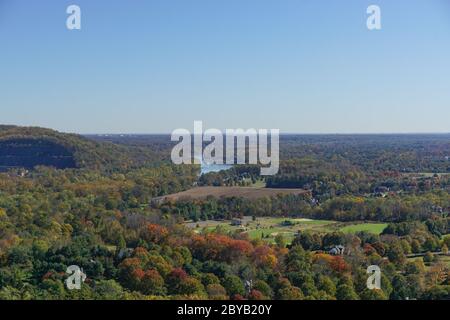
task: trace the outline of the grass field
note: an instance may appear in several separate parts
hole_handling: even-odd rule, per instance
[[[343,224],[335,221],[323,220],[318,220],[276,217],[258,217],[255,221],[250,217],[243,217],[241,225],[236,226],[231,224],[231,221],[217,221],[213,220],[193,222],[187,222],[186,226],[198,233],[218,232],[227,234],[238,231],[247,233],[250,239],[261,239],[270,242],[274,242],[275,237],[280,233],[284,236],[288,243],[291,242],[297,232],[302,231],[308,231],[320,233],[325,233],[337,231],[341,231],[345,233],[354,233],[360,231],[365,231],[377,234],[381,233],[387,225],[378,223],[366,223],[352,224],[343,226]]]
[[[354,233],[363,231],[379,235],[383,232],[383,231],[387,226],[387,224],[383,223],[362,223],[360,224],[356,224],[350,225],[340,228],[340,232],[341,231],[345,233]]]
[[[450,269],[450,256],[441,255],[438,257],[438,261],[443,263],[447,265]],[[414,257],[412,258],[408,258],[408,261],[416,261],[420,260],[423,261],[423,257]],[[428,269],[431,267],[429,265],[425,265],[425,268]]]
[[[266,184],[264,180],[256,180],[255,183],[251,184],[250,187],[257,188],[265,188],[266,186]]]
[[[241,220],[243,225],[237,226],[231,225],[231,221],[216,221],[212,220],[186,223],[187,226],[198,233],[218,232],[225,233],[231,233],[237,231],[248,233],[250,239],[262,239],[269,242],[273,242],[275,238],[278,234],[283,234],[288,242],[292,241],[296,233],[299,231],[309,230],[315,232],[329,232],[336,229],[332,227],[337,223],[333,221],[287,218],[259,217],[253,221],[252,217],[245,217]]]

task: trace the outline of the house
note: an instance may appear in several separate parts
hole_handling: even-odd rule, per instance
[[[241,219],[232,219],[231,224],[233,226],[241,226],[243,223]]]
[[[377,193],[386,193],[390,191],[390,188],[385,186],[380,186],[376,187],[374,192]]]
[[[388,193],[390,192],[390,188],[389,188],[385,186],[379,186],[375,188],[374,193],[373,193],[375,197],[380,197],[384,198],[387,197]]]
[[[345,250],[345,247],[341,245],[340,245],[333,247],[330,251],[329,249],[329,254],[332,255],[343,255]]]
[[[150,200],[150,204],[153,205],[160,205],[164,203],[166,199],[166,197],[164,196],[161,196],[153,198]]]
[[[129,248],[124,248],[120,249],[120,250],[118,254],[118,258],[121,259],[129,257],[132,255],[133,249]]]

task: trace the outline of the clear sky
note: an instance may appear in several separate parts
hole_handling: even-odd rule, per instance
[[[279,128],[283,133],[450,132],[450,1],[446,0],[223,0],[39,0],[0,0],[0,123],[48,127],[67,132],[90,133],[143,133],[170,132],[177,128],[193,129],[193,120],[203,120],[205,128]],[[381,6],[382,30],[370,32],[366,27],[366,9],[371,3]],[[71,4],[80,5],[82,12],[82,29],[70,31],[66,27],[66,7]]]

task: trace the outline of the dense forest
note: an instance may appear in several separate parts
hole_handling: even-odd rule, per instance
[[[175,166],[168,161],[172,144],[167,136],[80,136],[60,133],[47,129],[0,126],[0,159],[23,154],[25,145],[30,145],[31,166],[8,162],[0,176],[0,299],[218,299],[355,300],[450,299],[448,248],[450,244],[450,140],[448,135],[281,136],[281,172],[270,178],[259,177],[259,166],[236,166],[228,170],[200,175],[199,166]],[[198,233],[187,227],[185,221],[228,220],[245,217],[290,217],[343,222],[382,222],[388,224],[380,235],[364,231],[354,233],[305,231],[297,233],[291,242],[279,234],[274,242],[249,237],[248,233],[219,228]],[[240,197],[154,202],[154,198],[189,189],[197,185],[224,186],[247,186],[258,182],[273,188],[301,188],[312,191],[307,195],[287,195],[248,200]],[[69,265],[79,265],[87,277],[80,290],[70,290],[65,286],[66,270]],[[369,290],[366,285],[368,265],[377,265],[382,269],[381,289]],[[72,156],[73,164],[61,169],[45,160],[44,155],[51,157],[56,156]],[[330,249],[339,245],[345,246],[345,254],[330,254]]]

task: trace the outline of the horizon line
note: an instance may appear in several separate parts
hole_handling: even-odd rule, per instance
[[[281,133],[280,131],[280,136],[295,135],[446,135],[450,134],[450,131],[446,132],[345,132],[341,133],[335,132],[326,133],[322,132],[315,132],[311,133],[303,132],[287,132]],[[171,132],[166,132],[132,133],[85,133],[69,132],[65,132],[68,133],[77,134],[85,136],[120,136],[120,135],[124,136],[153,135],[171,135]]]
[[[394,132],[387,132],[389,131],[381,132],[288,132],[290,131],[283,132],[279,129],[280,131],[279,136],[296,135],[445,135],[450,134],[450,131],[438,131],[434,132],[430,131],[416,132],[412,131]],[[79,132],[61,129],[54,129],[54,128],[37,125],[24,125],[10,124],[0,123],[0,126],[22,127],[29,128],[35,128],[48,129],[60,132],[61,133],[76,134],[84,136],[88,136],[125,135],[131,136],[136,135],[171,135],[172,132],[128,132],[97,132],[99,133],[91,132]],[[259,130],[254,128],[249,128],[245,129],[241,128],[235,128],[233,130],[240,129],[246,130],[251,129]],[[225,132],[226,129],[219,129],[220,131]],[[268,130],[274,130],[273,128]]]

